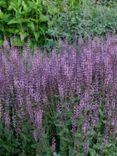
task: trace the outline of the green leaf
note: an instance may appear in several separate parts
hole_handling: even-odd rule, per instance
[[[0,40],[0,46],[2,46],[4,41],[1,39]]]
[[[6,2],[4,1],[0,1],[0,7],[6,7]]]
[[[28,26],[31,30],[32,31],[34,32],[35,30],[35,26],[33,22],[29,22],[27,26]]]
[[[1,14],[1,17],[2,21],[7,22],[9,21],[10,17],[10,16],[11,15],[7,14],[3,13],[5,14]]]
[[[40,15],[40,19],[39,17],[40,22],[47,22],[49,20],[48,16],[42,15]]]
[[[0,12],[0,19],[3,19],[4,15],[3,12]]]
[[[8,32],[11,34],[19,34],[19,29],[13,28],[9,28],[5,31]]]
[[[94,149],[90,149],[90,152],[91,156],[95,156],[96,155],[96,151]]]
[[[8,146],[5,144],[3,144],[3,148],[7,149],[5,150],[9,152],[10,150],[9,146]]]
[[[34,32],[35,40],[38,41],[39,36],[39,32]]]
[[[19,18],[13,18],[15,19],[11,19],[8,23],[9,25],[12,24],[18,24],[25,23],[29,22],[29,19]]]
[[[29,9],[25,2],[22,0],[22,4],[24,11],[28,12]]]

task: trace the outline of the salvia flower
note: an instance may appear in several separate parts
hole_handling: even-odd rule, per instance
[[[6,128],[10,126],[11,119],[14,119],[14,127],[16,127],[16,133],[18,130],[18,124],[21,125],[24,120],[29,120],[31,124],[35,127],[34,136],[36,140],[40,137],[42,133],[44,116],[43,111],[52,104],[55,106],[54,110],[61,115],[61,120],[63,120],[66,115],[62,109],[64,108],[63,105],[66,101],[67,97],[69,97],[69,104],[66,108],[66,113],[73,109],[73,111],[71,114],[71,125],[72,129],[78,129],[79,120],[83,117],[82,129],[83,133],[86,133],[87,129],[91,129],[93,131],[94,126],[100,119],[99,110],[101,105],[102,105],[106,115],[105,116],[108,124],[105,124],[105,138],[108,138],[110,127],[114,128],[113,129],[113,133],[117,133],[117,125],[116,121],[117,117],[117,97],[116,99],[117,91],[117,37],[114,35],[107,35],[106,39],[102,38],[89,38],[86,44],[81,37],[79,40],[78,45],[80,49],[80,53],[75,44],[71,46],[65,41],[60,43],[61,49],[60,47],[61,52],[57,54],[57,49],[53,50],[52,54],[47,55],[40,52],[42,51],[37,49],[34,55],[31,54],[29,46],[24,48],[22,56],[16,46],[10,48],[8,43],[5,39],[4,46],[4,50],[0,49],[0,59],[1,63],[0,70],[0,106],[1,108],[0,113],[3,114],[2,119],[3,117],[5,122]],[[74,100],[74,95],[77,95],[78,101],[73,102]],[[10,52],[5,54],[5,47]],[[55,95],[60,96],[57,102]]]

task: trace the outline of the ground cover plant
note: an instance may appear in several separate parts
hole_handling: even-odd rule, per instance
[[[19,155],[23,156],[27,155],[32,156],[34,155],[45,156],[57,155],[62,156],[109,156],[111,155],[116,156],[117,152],[117,72],[117,35],[108,34],[103,38],[89,38],[85,43],[81,37],[78,42],[70,45],[65,41],[59,41],[60,47],[59,49],[54,49],[51,54],[43,53],[39,50],[35,48],[35,53],[31,54],[29,48],[25,47],[22,53],[15,47],[0,49],[0,60],[1,64],[0,71],[0,106],[1,110],[0,112],[1,116],[0,137],[0,152],[1,156]]]

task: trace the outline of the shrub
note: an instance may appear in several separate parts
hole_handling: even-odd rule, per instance
[[[55,40],[55,39],[57,40],[61,38],[64,39],[66,39],[71,42],[75,42],[73,41],[81,36],[85,38],[86,38],[89,36],[97,36],[104,35],[108,32],[114,32],[114,34],[117,30],[117,17],[116,12],[117,4],[116,4],[113,6],[105,6],[92,4],[90,1],[85,2],[84,0],[85,3],[83,3],[75,10],[70,11],[65,13],[60,13],[60,15],[58,16],[54,16],[53,20],[52,21],[49,25],[49,28],[47,32],[49,36]]]
[[[17,136],[22,134],[23,129],[22,125],[24,125],[28,122],[32,128],[31,132],[32,136],[39,146],[36,151],[36,154],[46,155],[48,153],[56,152],[62,155],[69,155],[81,153],[81,155],[103,155],[104,152],[108,156],[108,145],[110,151],[116,153],[116,147],[117,121],[116,123],[117,115],[116,105],[117,101],[116,95],[117,81],[117,45],[116,47],[117,39],[116,35],[108,35],[104,38],[89,38],[85,44],[81,37],[78,43],[70,46],[65,41],[60,43],[61,44],[60,53],[55,48],[50,55],[40,53],[39,49],[35,51],[34,55],[31,55],[29,47],[24,49],[21,55],[16,47],[9,49],[2,49],[3,52],[0,53],[0,60],[1,64],[0,73],[0,96],[2,109],[1,110],[1,119],[7,129],[13,130],[17,139]],[[26,144],[21,151],[28,148]]]
[[[117,2],[117,0],[97,0],[93,1],[97,4],[106,5],[109,6],[107,5],[111,5]]]
[[[48,29],[48,25],[52,18],[55,14],[59,14],[59,12],[63,12],[65,7],[65,9],[66,11],[70,9],[71,11],[78,3],[78,1],[74,0],[68,0],[64,2],[65,4],[60,0],[57,0],[53,2],[52,0],[28,0],[30,1],[22,0],[10,0],[6,1],[2,0],[0,2],[0,28],[1,26],[0,33],[0,44],[1,46],[6,38],[11,41],[10,42],[12,45],[19,46],[26,44],[29,37],[31,38],[31,46],[41,46],[44,44],[46,36],[47,36],[46,33]],[[64,9],[63,7],[64,4]]]

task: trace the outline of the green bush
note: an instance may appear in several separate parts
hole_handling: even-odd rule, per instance
[[[24,45],[24,43],[27,43],[29,37],[31,40],[31,45],[35,45],[36,44],[38,46],[43,45],[46,37],[46,32],[48,29],[48,25],[49,23],[52,19],[54,15],[60,13],[58,12],[63,12],[65,11],[74,9],[78,2],[77,0],[68,0],[63,3],[63,1],[61,0],[55,0],[54,2],[51,0],[9,0],[7,1],[1,0],[0,3],[0,45],[2,45],[5,38],[6,40],[6,38],[11,41],[9,42],[13,45],[20,46]]]
[[[48,16],[46,16],[46,11],[44,6],[41,0],[34,1],[34,0],[27,1],[25,0],[10,0],[6,1],[1,1],[0,4],[1,11],[0,14],[0,25],[1,29],[0,32],[1,36],[1,40],[5,38],[6,37],[11,39],[11,44],[21,46],[23,42],[27,40],[28,37],[30,37],[32,42],[36,42],[38,44],[42,44],[44,39],[46,30],[47,30],[48,20]],[[15,36],[15,38],[12,37]],[[40,39],[41,37],[41,41]]]
[[[66,38],[70,41],[74,40],[74,36],[82,36],[86,37],[90,35],[102,35],[109,31],[112,32],[117,32],[117,17],[116,13],[117,5],[116,0],[109,1],[111,5],[107,6],[103,4],[101,0],[96,1],[92,0],[65,0],[67,1],[59,0],[54,1],[50,0],[28,0],[30,1],[22,0],[9,0],[7,1],[1,0],[0,3],[0,46],[2,45],[5,39],[9,40],[11,45],[20,46],[27,44],[29,37],[31,42],[30,45],[31,47],[38,46],[43,46],[50,50],[54,45],[55,47],[56,40]],[[106,2],[102,1],[106,4]]]
[[[53,18],[53,20],[49,26],[48,33],[51,37],[52,38],[57,40],[61,38],[65,38],[69,41],[73,41],[75,38],[76,37],[82,36],[86,38],[90,35],[95,36],[99,35],[103,35],[107,33],[108,32],[117,32],[117,16],[116,12],[117,8],[117,3],[116,5],[112,7],[92,4],[92,3],[88,1],[86,3],[85,0],[83,4],[78,6],[77,10],[70,11],[66,13],[61,13]]]
[[[108,5],[106,6],[111,5],[117,2],[117,0],[91,0],[97,4],[104,5]]]

